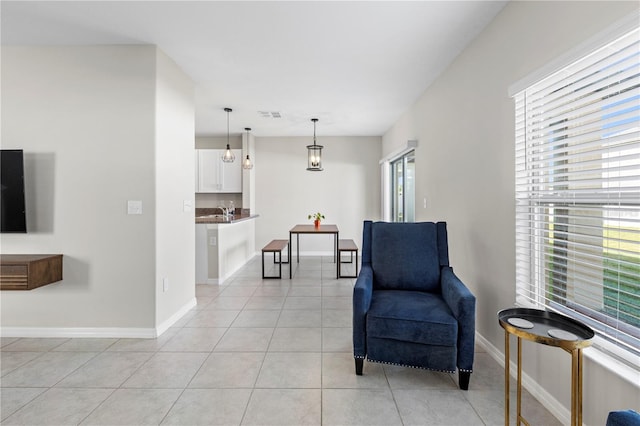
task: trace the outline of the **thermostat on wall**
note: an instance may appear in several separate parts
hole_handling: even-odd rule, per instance
[[[127,214],[132,215],[141,215],[142,213],[142,201],[140,200],[129,200],[127,203]]]

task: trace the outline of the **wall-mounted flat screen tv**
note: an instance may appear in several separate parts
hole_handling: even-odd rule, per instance
[[[27,232],[26,223],[24,181],[24,171],[23,150],[3,150],[0,150],[0,187],[1,191],[0,208],[0,232],[5,233],[23,233]]]

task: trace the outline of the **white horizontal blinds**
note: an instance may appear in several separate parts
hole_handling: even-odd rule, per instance
[[[636,353],[640,352],[640,30],[636,30],[516,94],[516,226],[517,304],[541,306],[562,311],[587,322],[609,340]]]

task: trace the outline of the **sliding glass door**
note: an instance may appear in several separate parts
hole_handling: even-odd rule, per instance
[[[391,218],[393,222],[411,222],[415,221],[415,159],[414,150],[403,156],[391,162],[390,161],[391,183]]]

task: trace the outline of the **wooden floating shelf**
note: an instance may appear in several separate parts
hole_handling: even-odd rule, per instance
[[[63,264],[63,254],[35,254],[31,255],[23,254],[4,254],[0,256],[0,290],[30,290],[62,280]]]

